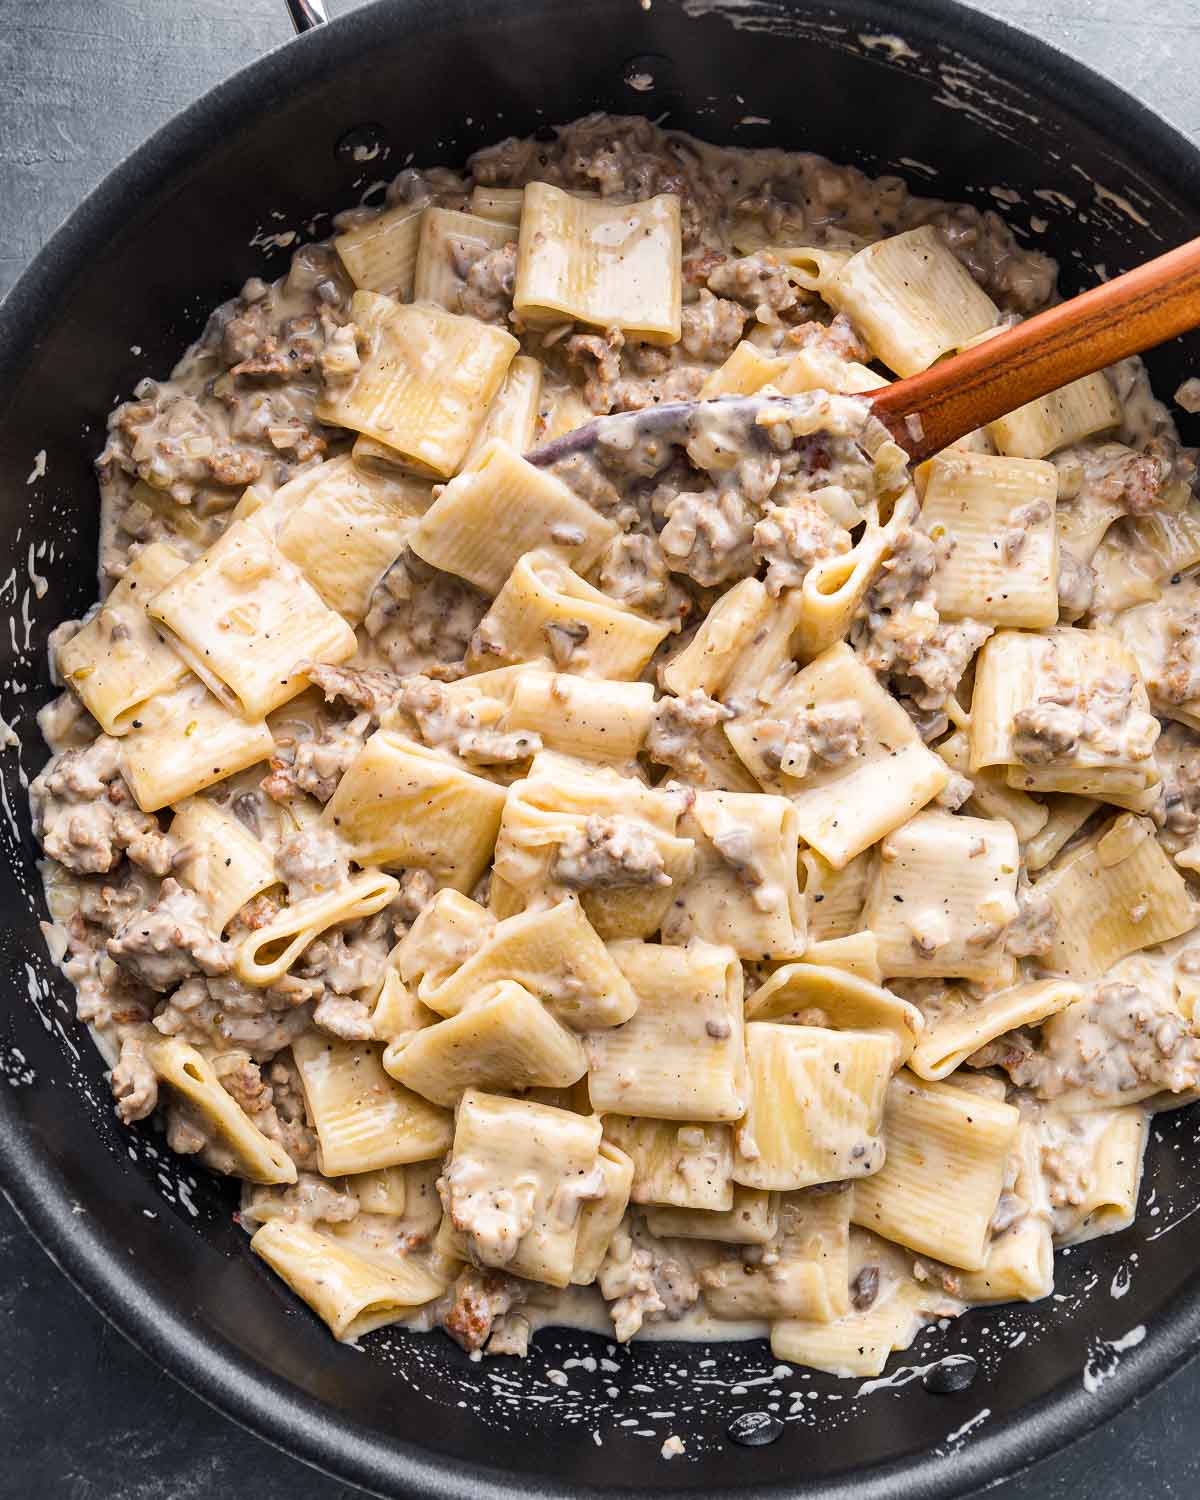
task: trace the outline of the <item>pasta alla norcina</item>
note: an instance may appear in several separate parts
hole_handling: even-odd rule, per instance
[[[56,950],[110,1064],[115,1107],[126,1125],[157,1115],[171,1148],[239,1181],[250,1246],[340,1339],[390,1324],[445,1331],[468,1350],[520,1355],[538,1327],[579,1317],[615,1336],[768,1337],[777,1358],[847,1375],[874,1374],[926,1324],[984,1303],[1052,1295],[1055,1247],[1126,1227],[1135,1214],[1148,1119],[1200,1091],[1200,585],[1194,460],[1133,360],[1013,413],[912,471],[872,422],[862,394],[988,337],[1053,300],[1055,266],[988,213],[925,199],[810,154],[711,147],[636,119],[591,116],[538,141],[506,141],[455,170],[401,171],[380,209],[350,209],[274,283],[250,279],[163,381],[145,381],[113,415],[101,459],[101,602],[51,642],[61,693],[40,719],[53,755],[31,790]],[[723,396],[680,440],[667,429],[560,446],[558,461],[530,463],[530,450],[589,419]]]

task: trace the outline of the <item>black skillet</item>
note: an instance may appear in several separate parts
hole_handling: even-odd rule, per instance
[[[1067,293],[1200,234],[1200,153],[1145,108],[1052,48],[944,0],[844,0],[836,9],[808,0],[380,0],[256,62],[178,117],[120,167],[58,232],[0,309],[0,602],[13,619],[0,633],[0,710],[23,740],[0,760],[0,985],[0,1178],[11,1201],[57,1263],[122,1331],[207,1400],[293,1454],[380,1493],[467,1497],[674,1493],[905,1500],[963,1493],[1022,1467],[1123,1408],[1186,1359],[1200,1331],[1200,1181],[1195,1110],[1158,1118],[1139,1222],[1128,1232],[1059,1257],[1059,1302],[973,1313],[892,1359],[884,1388],[777,1370],[765,1346],[647,1345],[617,1352],[596,1336],[544,1333],[530,1362],[473,1364],[445,1339],[374,1335],[364,1352],[341,1347],[247,1251],[228,1185],[171,1160],[151,1131],[116,1126],[99,1059],[73,1017],[71,993],[46,960],[36,922],[44,914],[21,782],[44,758],[32,714],[49,693],[44,646],[50,626],[93,600],[97,497],[91,471],[109,406],[144,374],[165,372],[211,308],[250,275],[286,266],[272,235],[323,231],[311,215],[368,197],[407,160],[459,163],[475,146],[601,108],[646,114],[719,141],[806,147],[875,172],[901,172],[915,189],[989,206],[993,187],[1019,196],[1005,214],[1060,259]],[[1161,394],[1200,367],[1196,336],[1155,350],[1149,362]],[[757,1410],[785,1419],[777,1442],[742,1447],[725,1437],[732,1419]],[[963,1352],[979,1361],[975,1382],[949,1394],[969,1365],[912,1373]],[[378,140],[391,154],[357,162],[352,147]],[[674,1433],[686,1454],[666,1464],[658,1450]],[[27,486],[41,449],[47,473]]]

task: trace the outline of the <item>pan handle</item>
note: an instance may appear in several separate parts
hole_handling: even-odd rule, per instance
[[[324,0],[286,0],[287,9],[297,34],[306,32],[328,22],[328,16]]]

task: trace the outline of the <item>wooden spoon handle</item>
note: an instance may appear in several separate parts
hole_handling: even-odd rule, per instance
[[[1067,384],[1200,325],[1200,237],[1141,266],[1035,316],[923,372],[892,384],[871,397],[874,412],[915,462],[926,458],[973,430]]]

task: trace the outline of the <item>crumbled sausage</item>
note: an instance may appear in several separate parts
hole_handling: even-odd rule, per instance
[[[702,779],[705,772],[705,741],[721,733],[720,726],[734,717],[733,710],[706,696],[701,689],[695,689],[683,696],[665,696],[657,700],[645,743],[646,752],[654,761],[674,769],[694,780]]]
[[[752,569],[755,514],[742,492],[733,488],[713,488],[696,491],[681,491],[671,498],[666,507],[666,523],[659,536],[659,542],[672,570],[684,573],[703,586],[711,586],[747,575]]]
[[[34,828],[49,856],[79,874],[107,873],[124,854],[151,873],[162,876],[170,871],[179,852],[177,843],[162,832],[155,817],[137,808],[118,770],[119,745],[116,740],[103,734],[86,747],[65,750],[53,757],[29,788]]]
[[[292,838],[280,845],[274,858],[277,875],[288,886],[288,899],[293,904],[308,897],[334,890],[349,878],[349,860],[337,836],[331,830],[315,825],[303,829]]]
[[[444,1299],[436,1305],[435,1315],[437,1323],[468,1353],[481,1349],[488,1340],[497,1321],[525,1300],[526,1288],[521,1282],[502,1273],[467,1268],[460,1273]]]
[[[490,765],[508,764],[527,760],[543,747],[541,737],[531,730],[505,731],[492,727],[502,707],[496,700],[455,700],[440,683],[417,674],[404,680],[396,696],[396,706],[414,719],[425,744],[448,747],[471,764]]]
[[[627,1216],[613,1236],[597,1275],[597,1285],[610,1307],[616,1340],[627,1343],[646,1322],[677,1321],[700,1297],[700,1283],[683,1257],[673,1254],[670,1245],[651,1237],[636,1216]]]
[[[737,302],[714,296],[711,290],[701,289],[696,302],[682,308],[681,348],[692,358],[707,363],[718,363],[727,357],[739,340],[748,317],[746,309]]]
[[[1062,677],[1034,703],[1017,711],[1012,720],[1014,755],[1025,765],[1047,765],[1072,760],[1082,743],[1101,753],[1133,761],[1146,760],[1151,754],[1161,729],[1152,716],[1133,707],[1135,679],[1128,673],[1113,668],[1095,678],[1084,681]],[[1047,644],[1047,659],[1054,664],[1053,644]]]
[[[158,1105],[158,1084],[157,1075],[145,1056],[145,1040],[140,1036],[130,1034],[122,1040],[119,1060],[111,1075],[111,1090],[118,1103],[118,1115],[124,1124],[147,1118]]]
[[[1018,913],[1005,934],[1005,946],[1008,952],[1019,957],[1041,956],[1050,951],[1058,931],[1058,921],[1049,899],[1032,887],[1027,886],[1018,891]]]
[[[861,706],[853,698],[845,701],[799,709],[786,715],[770,714],[756,721],[754,741],[767,766],[797,779],[807,777],[815,768],[843,766],[862,752],[864,725]]]
[[[557,847],[551,867],[551,878],[571,890],[593,890],[624,886],[665,886],[671,883],[656,843],[638,822],[620,815],[590,815],[582,828],[575,829]]]
[[[402,675],[421,673],[442,676],[460,676],[468,644],[488,608],[488,597],[457,576],[434,569],[407,550],[386,572],[372,594],[363,628],[394,671]]]
[[[768,564],[764,582],[769,592],[775,597],[786,588],[798,587],[816,562],[828,557],[844,553],[850,549],[850,534],[832,522],[823,507],[810,496],[802,496],[787,506],[770,506],[755,526],[753,536],[753,555],[756,562]]]
[[[163,1035],[178,1036],[195,1045],[220,1051],[236,1047],[243,1049],[257,1062],[269,1061],[311,1025],[311,1000],[322,992],[320,984],[289,975],[271,987],[245,985],[231,975],[210,978],[192,977],[184,980],[155,1015],[153,1024]]]
[[[797,291],[777,257],[766,250],[726,261],[714,268],[707,279],[710,290],[736,301],[749,308],[760,323],[775,324],[780,322],[780,315],[795,308],[798,302]]]
[[[466,272],[460,296],[460,312],[487,322],[505,324],[511,311],[516,272],[517,246],[514,241],[502,247],[491,250],[475,259]]]
[[[227,974],[232,965],[229,950],[208,926],[204,908],[195,894],[170,878],[164,880],[158,898],[148,907],[131,915],[106,944],[108,955],[153,990],[166,991],[197,972],[212,976]]]
[[[1021,1029],[988,1044],[969,1059],[973,1066],[997,1065],[1007,1072],[1015,1085],[1031,1090],[1038,1098],[1051,1100],[1073,1090],[1083,1090],[1099,1100],[1120,1102],[1123,1095],[1165,1091],[1179,1094],[1200,1084],[1200,1042],[1182,1016],[1155,987],[1111,979],[1097,984],[1083,997],[1044,1023],[1039,1038]]]
[[[262,790],[275,801],[286,802],[307,795],[323,803],[331,798],[343,774],[359,753],[371,727],[369,715],[361,715],[353,720],[324,726],[317,737],[287,744],[283,738],[276,736],[276,752],[270,760],[271,772],[262,782]]]

